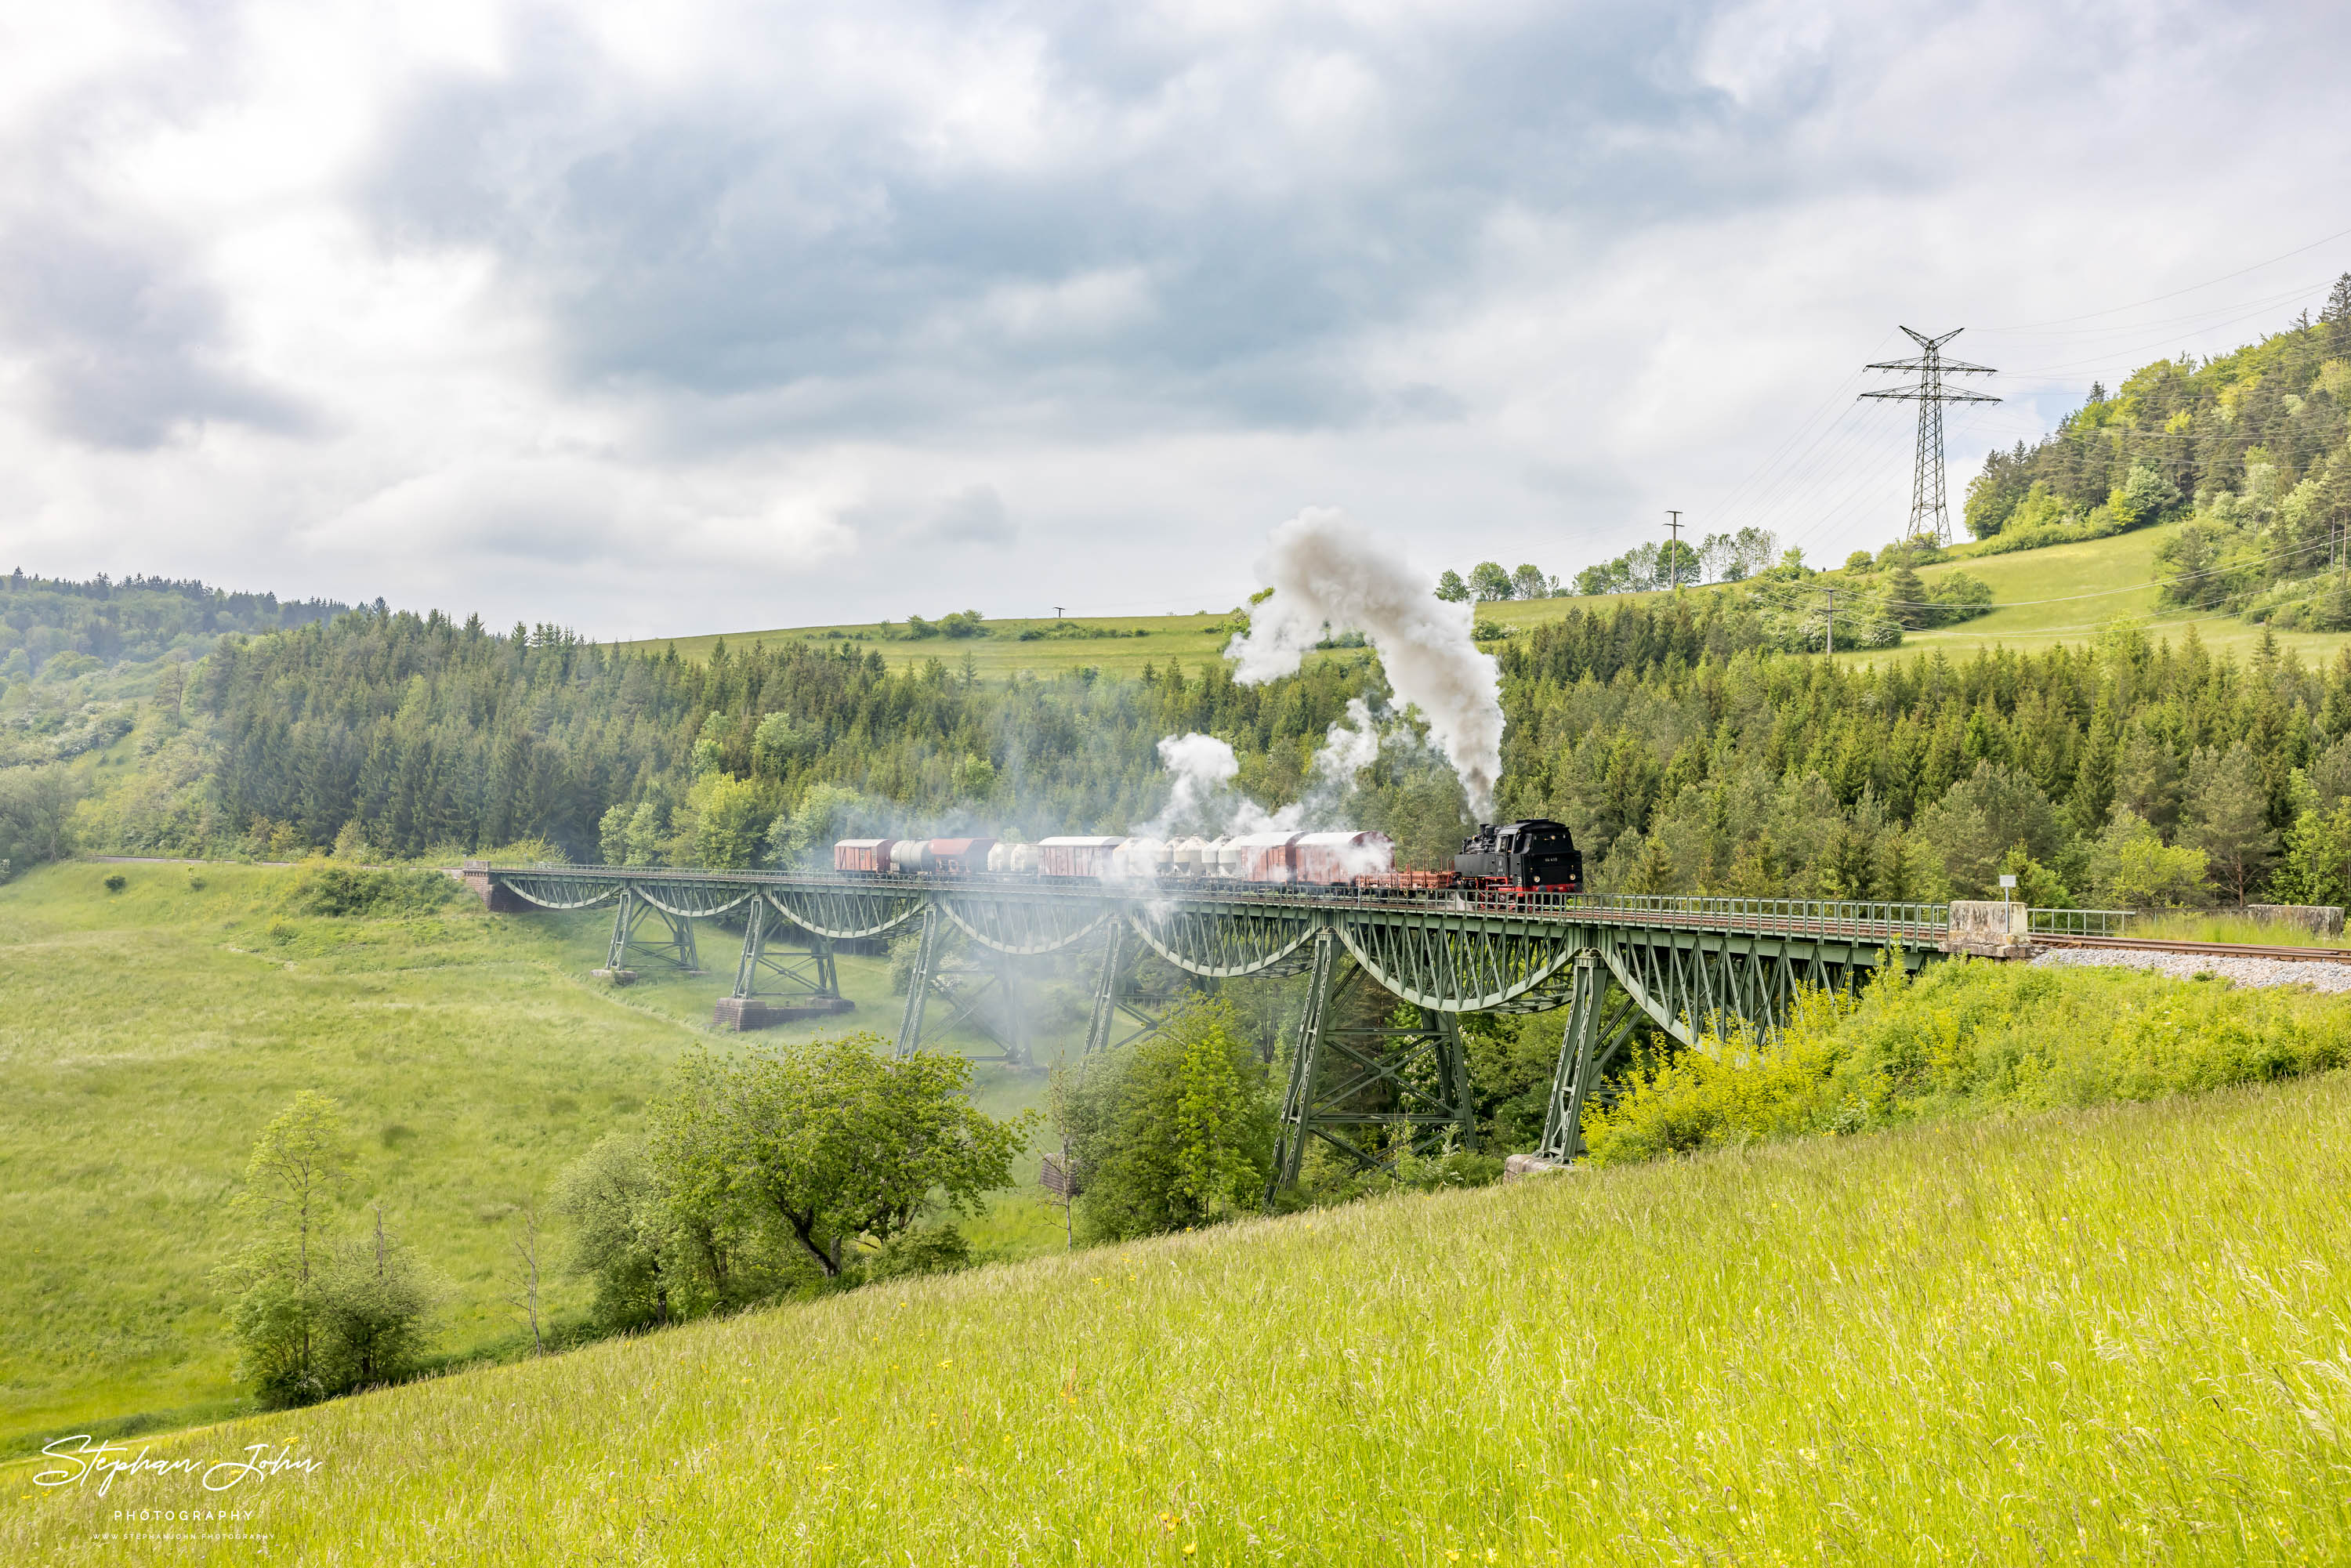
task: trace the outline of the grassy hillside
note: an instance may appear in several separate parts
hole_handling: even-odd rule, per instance
[[[1991,645],[2027,650],[2088,639],[2117,615],[2144,618],[2152,634],[2178,639],[2191,623],[2209,647],[2242,653],[2259,643],[2263,630],[2233,616],[2158,607],[2155,580],[2168,573],[2155,553],[2179,528],[2174,523],[2089,541],[1980,557],[1972,541],[1955,547],[1947,563],[1920,570],[1928,584],[1961,569],[1991,584],[1999,609],[1953,627],[1908,632],[1893,658],[1937,648],[1958,657]],[[1020,631],[1050,627],[1052,622],[988,622],[989,635],[967,639],[881,640],[872,625],[789,628],[725,634],[729,646],[862,636],[895,666],[915,665],[934,657],[956,669],[967,653],[982,678],[1001,678],[1024,670],[1043,678],[1088,664],[1108,674],[1136,674],[1148,664],[1164,668],[1172,658],[1190,670],[1220,657],[1231,636],[1221,615],[1079,619],[1071,624],[1118,632],[1112,638],[1020,642]],[[1664,597],[1645,593],[1594,599],[1564,598],[1494,602],[1478,606],[1479,619],[1520,629],[1559,619],[1572,609]],[[2280,643],[2325,659],[2351,642],[2351,633],[2277,632]],[[705,660],[718,635],[629,644],[636,648],[676,647],[682,657]],[[1868,663],[1889,655],[1866,652],[1838,654],[1841,661]],[[1823,584],[1843,582],[1844,573],[1823,573]],[[1321,657],[1349,657],[1337,650]]]
[[[253,1443],[285,1444],[319,1466],[230,1494],[275,1557],[341,1564],[461,1556],[471,1562],[1358,1563],[2316,1561],[2351,1539],[2351,1501],[2341,1484],[2351,1393],[2341,1329],[2351,1296],[2338,1246],[2351,1218],[2351,1084],[2339,1076],[2189,1101],[1781,1145],[1427,1198],[1397,1199],[880,1289],[193,1434],[156,1445],[156,1455],[228,1456]],[[220,1504],[181,1476],[45,1490],[19,1466],[0,1525],[0,1556],[59,1563],[120,1561],[111,1509]],[[254,1545],[196,1540],[144,1546],[154,1563],[245,1563]]]
[[[2095,540],[1977,557],[1972,544],[1956,548],[1951,563],[1921,569],[1920,575],[1929,585],[1951,571],[1963,570],[1991,586],[1996,607],[1991,613],[1953,627],[1909,632],[1902,651],[1938,647],[1958,654],[1996,644],[2017,649],[2038,649],[2061,642],[2080,642],[2095,635],[2101,625],[2117,616],[2140,618],[2151,635],[2178,640],[2191,624],[2208,648],[2243,654],[2260,643],[2264,629],[2231,615],[2159,606],[2154,582],[2169,571],[2155,559],[2159,549],[2179,530],[2175,523]],[[2273,632],[2281,646],[2299,650],[2306,659],[2330,659],[2351,640],[2351,634],[2296,630]]]
[[[967,653],[983,678],[1003,678],[1023,671],[1046,678],[1085,666],[1124,675],[1138,674],[1147,663],[1164,668],[1172,659],[1191,669],[1217,659],[1231,638],[1224,612],[1204,612],[1188,615],[995,621],[987,621],[987,635],[965,638],[933,636],[912,640],[891,637],[873,623],[772,629],[723,634],[730,648],[794,642],[826,643],[850,639],[860,649],[879,651],[895,667],[914,666],[935,657],[956,670]],[[719,633],[676,639],[658,639],[623,645],[632,649],[658,651],[674,644],[682,657],[705,661],[720,639]],[[1081,634],[1019,639],[1023,632],[1047,632],[1057,627],[1076,628]]]
[[[451,1289],[440,1345],[456,1355],[511,1347],[519,1324],[503,1301],[517,1208],[607,1131],[632,1127],[674,1059],[695,1043],[806,1038],[813,1029],[716,1037],[705,1030],[711,1002],[731,987],[735,957],[720,930],[701,927],[710,973],[612,990],[585,975],[602,960],[609,915],[489,916],[468,899],[433,915],[346,921],[286,914],[281,899],[294,872],[205,865],[197,889],[183,865],[54,865],[0,888],[0,1055],[11,1091],[0,1099],[0,1227],[11,1268],[0,1281],[0,1451],[18,1451],[26,1436],[94,1422],[167,1425],[221,1413],[235,1402],[223,1301],[206,1277],[238,1242],[224,1209],[259,1129],[298,1089],[315,1088],[343,1100],[365,1148],[355,1204],[376,1200]],[[861,1006],[849,1023],[894,1031],[899,1009],[881,960],[843,957],[843,988]],[[1015,1197],[975,1239],[1001,1248],[1050,1228],[1040,1205]],[[1041,1075],[980,1068],[981,1103],[1000,1114],[1033,1102]],[[559,1312],[584,1300],[560,1281],[551,1286]]]

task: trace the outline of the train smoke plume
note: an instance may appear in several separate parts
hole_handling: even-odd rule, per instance
[[[1436,599],[1426,582],[1334,508],[1308,508],[1275,529],[1259,571],[1275,591],[1254,613],[1250,632],[1235,639],[1227,653],[1237,660],[1236,679],[1256,685],[1295,672],[1328,625],[1333,632],[1359,631],[1377,652],[1398,702],[1419,707],[1432,737],[1459,777],[1479,820],[1491,817],[1503,727],[1497,662],[1472,643],[1473,608]]]
[[[1137,831],[1144,837],[1165,838],[1176,833],[1245,833],[1346,826],[1343,813],[1360,771],[1377,760],[1382,738],[1378,720],[1363,698],[1350,699],[1346,720],[1331,726],[1311,765],[1301,800],[1270,813],[1232,786],[1240,768],[1232,746],[1216,737],[1196,733],[1164,737],[1156,744],[1159,757],[1173,783],[1167,803],[1156,818]]]

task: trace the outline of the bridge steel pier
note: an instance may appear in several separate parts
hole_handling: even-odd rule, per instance
[[[1103,951],[1085,1049],[1104,1051],[1158,1026],[1167,999],[1135,993],[1132,960],[1149,954],[1204,989],[1228,978],[1310,974],[1308,1003],[1284,1093],[1274,1190],[1295,1180],[1314,1141],[1370,1163],[1409,1150],[1474,1146],[1476,1125],[1458,1023],[1463,1013],[1567,1010],[1539,1153],[1563,1163],[1583,1153],[1581,1124],[1636,1039],[1652,1029],[1688,1046],[1743,1025],[1760,1034],[1779,1030],[1800,990],[1848,987],[1886,963],[1913,970],[1959,950],[2013,956],[2015,946],[1986,947],[1976,925],[2018,920],[2007,907],[1631,896],[1516,895],[1172,883],[1155,886],[982,875],[950,878],[595,867],[498,867],[475,862],[464,874],[484,895],[549,909],[584,909],[618,902],[611,960],[640,951],[691,967],[693,921],[751,904],[735,1000],[752,1001],[758,976],[788,973],[763,956],[771,915],[796,926],[814,942],[806,994],[840,1002],[829,944],[914,932],[919,940],[896,1046],[911,1053],[958,1021],[930,1017],[935,995],[968,1015],[990,984],[1010,1000],[1016,962],[1100,941]],[[1363,986],[1375,987],[1397,1004],[1377,1029],[1342,1019]],[[671,941],[647,945],[632,935],[648,909],[662,915]],[[1027,1061],[1025,1030],[1008,1023],[1007,1060]],[[1364,1149],[1352,1134],[1368,1126],[1390,1130],[1383,1148]],[[958,977],[946,957],[953,938],[977,961]]]

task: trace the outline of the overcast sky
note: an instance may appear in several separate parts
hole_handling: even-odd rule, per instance
[[[1343,507],[1427,568],[1530,560],[1563,576],[1657,533],[1670,507],[1700,533],[1760,522],[1823,559],[1896,536],[1908,509],[1910,409],[1855,402],[1862,362],[1903,351],[1896,326],[1968,329],[1949,351],[1997,367],[2001,405],[1952,416],[1953,499],[1988,446],[2039,435],[2090,385],[2164,353],[2220,350],[2283,324],[2351,260],[2351,6],[1786,4],[131,4],[10,5],[0,33],[0,570],[197,575],[225,585],[566,622],[602,638],[940,613],[1155,612],[1232,604],[1270,528],[1310,505]]]

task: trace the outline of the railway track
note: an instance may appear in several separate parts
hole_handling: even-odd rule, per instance
[[[2036,934],[2030,938],[2034,946],[2145,950],[2193,955],[2265,958],[2287,961],[2329,961],[2351,964],[2351,948],[2226,944],[2145,938]]]

